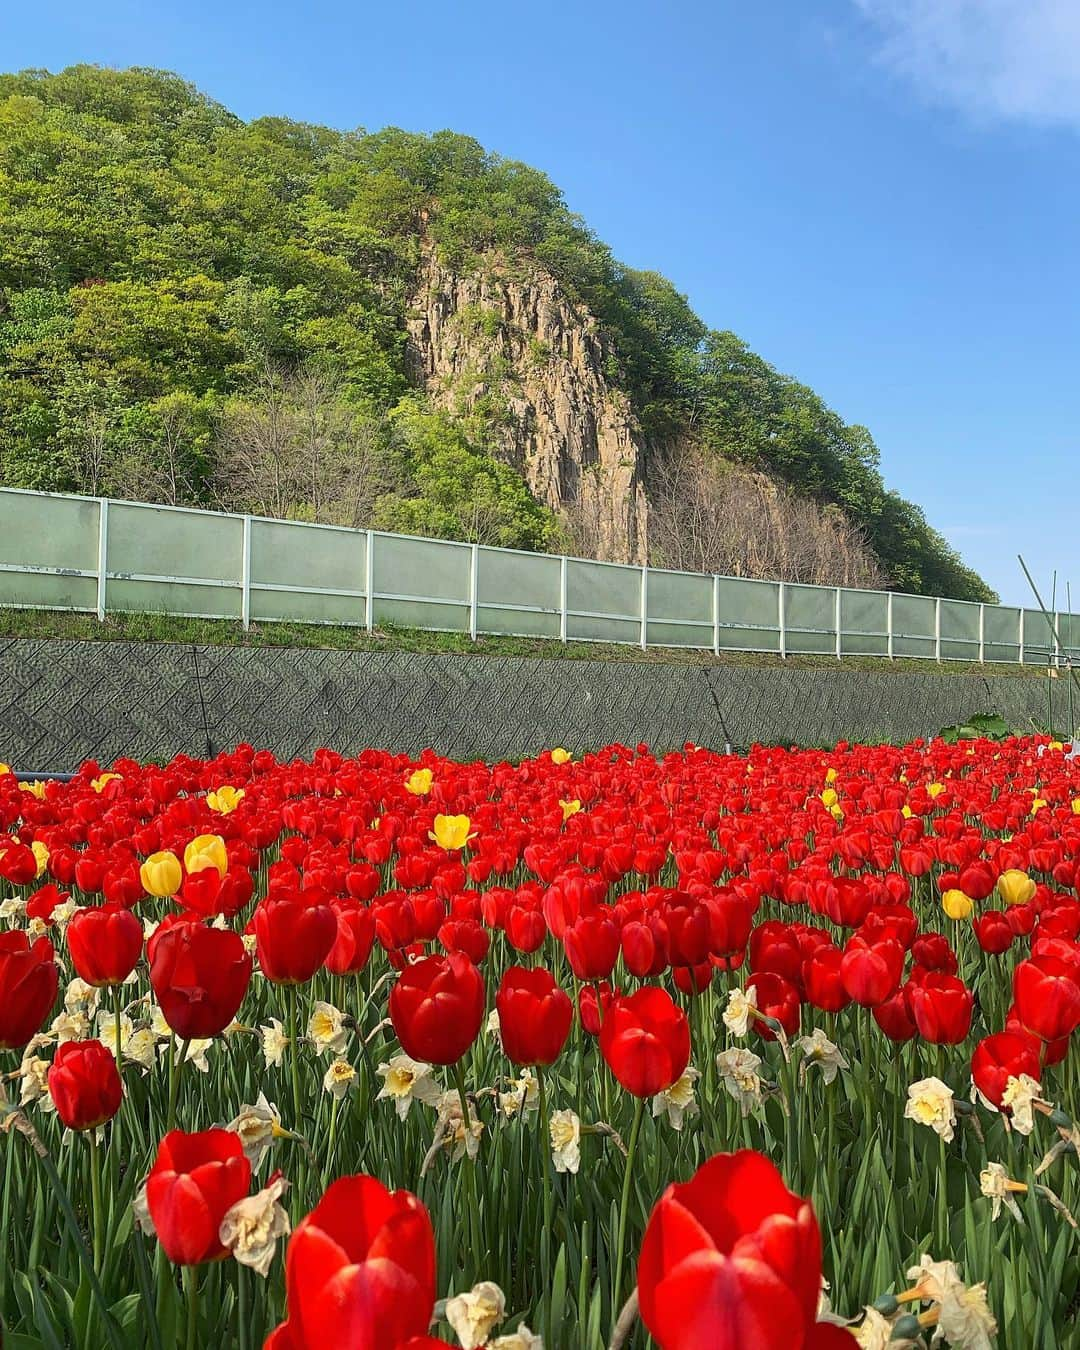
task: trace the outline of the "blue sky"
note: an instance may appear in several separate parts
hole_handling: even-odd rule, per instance
[[[733,329],[774,364],[811,385],[846,418],[871,427],[888,482],[913,499],[1009,602],[1027,597],[1015,556],[1021,550],[1047,590],[1053,569],[1080,595],[1075,466],[1080,422],[1080,5],[1074,0],[631,0],[535,4],[477,3],[202,0],[43,0],[0,15],[0,68],[59,67],[78,61],[173,68],[245,117],[271,112],[342,127],[452,128],[547,171],[576,209],[625,262],[666,272],[710,325]]]

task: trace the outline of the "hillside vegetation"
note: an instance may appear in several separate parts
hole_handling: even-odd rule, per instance
[[[56,74],[32,71],[0,77],[0,478],[9,485],[216,504],[540,549],[566,543],[568,522],[532,496],[520,472],[498,455],[497,423],[506,410],[481,400],[460,416],[431,402],[410,354],[406,321],[425,249],[463,276],[495,256],[523,270],[541,269],[600,324],[607,380],[625,392],[656,468],[645,488],[669,508],[652,556],[686,565],[685,481],[755,484],[732,500],[748,501],[768,483],[771,521],[776,502],[809,502],[841,546],[845,538],[867,558],[865,574],[901,589],[979,600],[994,598],[912,505],[884,486],[871,433],[846,423],[809,389],[775,370],[731,333],[710,331],[662,275],[625,268],[573,213],[544,173],[489,153],[464,134],[339,131],[273,117],[244,122],[173,74],[137,69],[120,72],[81,66]]]

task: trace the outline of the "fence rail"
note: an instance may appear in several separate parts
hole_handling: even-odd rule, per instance
[[[709,650],[822,655],[1042,664],[1080,656],[1080,616],[1056,613],[1057,645],[1040,610],[913,595],[689,573],[333,526],[109,499],[0,489],[0,605],[95,613],[143,612],[254,623],[281,621],[366,627],[386,622],[436,631],[505,635]]]

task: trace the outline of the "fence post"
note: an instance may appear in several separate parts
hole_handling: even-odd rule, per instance
[[[720,580],[719,574],[713,574],[712,600],[713,634],[713,650],[714,656],[718,657],[720,653]]]
[[[107,585],[108,502],[106,498],[99,498],[99,507],[98,556],[97,573],[97,618],[99,622],[104,622],[106,615]]]
[[[890,660],[894,659],[894,618],[893,609],[894,595],[890,590],[887,594],[887,623],[886,627],[887,645],[887,656]]]
[[[470,546],[469,603],[470,614],[469,621],[469,633],[471,641],[476,641],[477,637],[478,615],[478,544],[474,543]]]
[[[783,580],[778,583],[778,619],[779,653],[781,659],[786,659],[787,653],[786,597],[786,584]]]
[[[978,631],[979,649],[979,660],[980,664],[985,663],[985,604],[980,602],[979,609],[979,627]]]
[[[935,601],[934,637],[935,645],[935,660],[941,664],[942,656],[941,625],[941,598],[937,597]]]
[[[1018,661],[1020,665],[1025,663],[1024,619],[1024,611],[1022,607],[1019,610],[1018,645]]]
[[[1054,630],[1053,637],[1054,641],[1053,656],[1053,663],[1055,668],[1060,666],[1061,662],[1061,649],[1059,636],[1061,617],[1060,612],[1055,611],[1054,616]]]
[[[251,619],[251,550],[252,518],[248,515],[244,515],[242,522],[242,558],[241,581],[241,611],[242,625],[245,630],[250,629]]]
[[[560,561],[560,641],[565,644],[568,638],[568,615],[567,611],[568,581],[568,559],[566,555],[562,555]]]
[[[365,620],[366,628],[369,633],[373,631],[374,617],[374,531],[369,528],[366,532],[365,585]]]
[[[835,642],[836,656],[837,660],[842,660],[842,638],[841,619],[842,589],[836,586],[835,593]]]
[[[640,646],[643,651],[647,648],[648,595],[648,566],[641,566],[640,596]]]

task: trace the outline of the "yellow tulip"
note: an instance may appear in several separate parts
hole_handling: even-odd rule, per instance
[[[1035,798],[1032,802],[1030,815],[1034,816],[1040,810],[1047,805],[1046,799]]]
[[[228,785],[223,785],[215,791],[207,793],[206,802],[210,809],[220,814],[228,814],[236,809],[245,795],[245,790]]]
[[[927,786],[927,794],[932,800],[936,798],[945,791],[945,785],[939,782],[933,782]]]
[[[46,844],[42,841],[34,840],[31,845],[31,849],[37,862],[36,878],[40,878],[45,872],[49,857],[49,850]]]
[[[906,819],[912,818],[913,814],[911,807],[906,803],[901,809],[902,816]]]
[[[844,813],[841,807],[837,804],[833,804],[829,809],[830,813],[837,822],[843,821],[844,817]]]
[[[1024,871],[1017,869],[1008,869],[999,876],[996,889],[1004,902],[1009,906],[1026,903],[1032,899],[1036,890],[1036,884]]]
[[[228,860],[225,842],[222,836],[207,834],[198,836],[187,845],[184,854],[184,867],[189,874],[214,867],[222,878],[226,875],[228,868]]]
[[[0,776],[12,773],[9,764],[0,761]]]
[[[472,836],[469,833],[471,821],[467,815],[457,815],[453,816],[438,814],[434,819],[433,828],[428,837],[446,850],[458,850],[464,848]]]
[[[830,787],[825,789],[820,795],[820,799],[825,807],[831,810],[837,803],[838,799],[838,795],[834,789]]]
[[[39,800],[44,800],[46,795],[46,783],[40,780],[32,782],[19,782],[19,788],[29,793]]]
[[[825,781],[828,785],[834,783],[838,777],[838,770],[831,766],[827,771],[825,777]]]
[[[1080,815],[1080,797],[1071,800],[1071,806],[1073,814]]]
[[[552,762],[557,765],[562,765],[572,761],[572,755],[567,750],[561,747],[557,747],[551,750],[550,755]]]
[[[582,807],[580,800],[575,799],[571,800],[566,800],[560,799],[559,803],[562,810],[563,818],[564,823],[573,815],[581,811]]]
[[[182,883],[183,875],[179,859],[170,851],[159,851],[148,856],[140,867],[140,879],[144,889],[148,895],[165,898],[175,895]]]
[[[413,772],[405,782],[405,790],[413,795],[422,796],[427,795],[431,790],[433,779],[433,772],[427,768],[422,768]]]
[[[1049,748],[1052,750],[1064,750],[1064,743],[1057,740],[1049,742]]]
[[[99,794],[102,792],[109,782],[120,779],[121,775],[107,771],[91,781],[91,785],[94,791]]]
[[[973,912],[974,902],[960,889],[950,889],[945,891],[942,897],[942,907],[946,915],[952,919],[959,921],[969,918]]]

